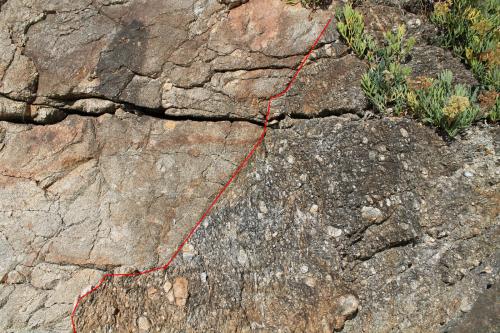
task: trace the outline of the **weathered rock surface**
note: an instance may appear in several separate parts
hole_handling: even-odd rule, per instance
[[[71,110],[74,100],[95,98],[147,108],[160,114],[225,118],[262,118],[259,112],[265,105],[265,99],[283,89],[283,83],[301,59],[332,13],[325,11],[311,12],[304,8],[286,6],[281,0],[226,1],[222,3],[216,0],[174,0],[170,1],[150,0],[115,1],[27,1],[13,0],[7,2],[0,13],[2,41],[0,60],[0,94],[10,98],[36,104],[49,105]],[[338,40],[338,35],[332,27],[325,36],[323,43]],[[0,119],[11,120],[1,112]],[[340,55],[329,55],[332,61]],[[80,112],[88,112],[86,108],[79,108]]]
[[[264,151],[190,243],[198,253],[192,258],[179,258],[168,271],[135,278],[116,278],[88,299],[77,314],[80,331],[106,332],[110,327],[124,332],[134,330],[134,315],[147,312],[153,331],[177,332],[182,331],[278,331],[329,332],[343,328],[343,332],[439,332],[450,321],[460,319],[465,310],[463,304],[474,304],[477,296],[498,280],[498,267],[495,259],[498,248],[498,183],[500,176],[495,153],[499,130],[471,131],[467,140],[447,145],[430,130],[411,121],[397,120],[351,121],[335,118],[294,122],[270,133]],[[156,301],[144,296],[148,286],[162,290],[166,280],[187,279],[190,293],[184,308],[166,301],[164,292]],[[332,237],[328,232],[329,226],[342,230],[341,236]],[[473,176],[463,176],[468,170]]]
[[[80,0],[74,1],[0,0],[0,332],[70,332],[69,316],[76,297],[95,285],[104,272],[123,273],[163,265],[260,134],[268,97],[281,91],[334,9],[312,11],[277,0]],[[452,143],[446,142],[433,131],[408,119],[373,119],[358,81],[368,65],[349,53],[332,24],[286,97],[272,101],[272,121],[263,147],[168,270],[132,279],[118,277],[83,302],[76,315],[78,332],[229,332],[335,332],[440,332],[497,331],[493,305],[498,294],[498,244],[499,208],[498,129],[480,125]],[[376,35],[403,22],[418,43],[409,63],[415,76],[434,76],[442,69],[451,69],[460,82],[475,83],[473,76],[451,53],[428,43],[433,27],[419,16],[405,12],[391,0],[384,0],[385,5],[362,5],[368,29]],[[416,1],[401,2],[406,8]]]
[[[118,104],[132,105],[159,114],[213,118],[262,120],[267,98],[280,91],[283,85],[325,23],[333,14],[333,9],[313,12],[299,6],[288,6],[279,0],[228,1],[206,0],[175,0],[169,1],[147,0],[111,1],[30,1],[10,0],[0,10],[0,34],[2,41],[0,56],[0,95],[15,100],[9,104],[1,103],[0,120],[12,120],[20,122],[53,123],[63,119],[65,115],[38,116],[36,105],[57,107],[67,113],[80,112],[94,114],[114,111]],[[329,114],[339,114],[356,110],[360,113],[368,106],[358,82],[367,65],[346,53],[346,49],[332,23],[313,58],[321,59],[300,78],[306,85],[296,84],[295,97],[282,106],[278,105],[273,109],[273,117],[290,114],[308,117]],[[418,16],[390,6],[365,5],[359,9],[364,13],[368,30],[380,39],[383,32],[401,23],[408,24],[411,34],[418,37],[419,42],[410,64],[418,75],[434,76],[444,68],[453,69],[459,82],[475,83],[474,77],[450,53],[428,45],[425,37],[432,28]],[[26,108],[36,111],[22,112],[15,101],[29,103]],[[100,106],[87,106],[95,98],[101,99]]]
[[[4,295],[0,312],[0,328],[13,330],[41,328],[52,331],[68,325],[68,312],[75,297],[85,287],[92,284],[104,271],[118,267],[128,270],[147,268],[162,263],[177,245],[188,228],[199,215],[210,198],[225,180],[260,132],[260,127],[248,123],[172,121],[136,116],[120,111],[116,116],[104,115],[98,118],[69,117],[57,124],[43,127],[0,123],[0,234],[2,291]],[[25,309],[25,303],[34,303]]]

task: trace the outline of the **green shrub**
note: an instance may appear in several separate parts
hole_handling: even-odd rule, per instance
[[[477,78],[486,89],[499,91],[500,87],[500,6],[497,0],[447,0],[435,4],[431,19],[440,29],[441,35],[439,39],[442,45],[453,50],[455,54],[465,60]]]
[[[439,75],[437,80],[433,80],[430,86],[410,92],[408,99],[414,114],[424,122],[443,129],[450,137],[454,137],[462,130],[470,126],[477,116],[479,112],[479,108],[476,102],[476,93],[472,92],[470,88],[460,84],[453,85],[453,75],[451,71],[445,70]]]
[[[365,28],[363,18],[361,14],[353,9],[350,4],[346,4],[342,9],[337,11],[336,16],[338,20],[337,29],[348,45],[358,57],[362,58],[366,55],[371,61],[372,59],[373,51],[376,47],[374,40],[370,35],[366,34],[364,30]]]
[[[379,47],[372,37],[365,32],[364,22],[361,14],[353,9],[351,5],[347,5],[336,14],[340,22],[337,26],[338,30],[350,48],[360,57],[368,60],[370,68],[362,77],[361,86],[373,107],[378,111],[385,114],[399,115],[408,112],[425,123],[441,128],[451,137],[456,136],[460,131],[469,126],[477,119],[480,109],[476,101],[477,89],[473,92],[470,87],[461,84],[453,85],[453,74],[449,71],[443,71],[436,80],[425,78],[410,79],[411,69],[404,64],[415,43],[414,39],[405,37],[406,31],[404,26],[399,26],[395,32],[388,31],[384,35],[384,43]],[[498,119],[499,101],[498,94],[491,92],[482,96],[485,107],[494,109],[489,114],[489,119]]]
[[[400,25],[395,33],[389,31],[384,34],[385,39],[383,47],[376,49],[373,58],[375,62],[371,67],[368,72],[363,75],[361,83],[363,90],[370,101],[377,111],[384,113],[392,113],[399,116],[407,107],[407,98],[408,90],[407,81],[408,77],[411,73],[411,68],[402,64],[411,50],[415,41],[411,38],[405,41],[405,27]]]

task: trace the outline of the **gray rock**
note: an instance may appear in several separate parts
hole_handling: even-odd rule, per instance
[[[333,11],[312,11],[277,0],[147,0],[95,0],[68,1],[0,0],[0,317],[1,332],[67,332],[70,328],[69,316],[76,297],[92,289],[105,272],[128,273],[164,264],[260,135],[268,98],[282,90]],[[215,331],[388,332],[458,330],[465,332],[498,328],[492,311],[498,283],[498,145],[498,129],[479,125],[454,142],[445,143],[434,131],[408,119],[373,118],[358,82],[368,65],[351,54],[331,24],[286,97],[273,101],[272,118],[264,143],[168,270],[138,277],[110,279],[80,306],[76,314],[78,332],[141,331]],[[380,40],[383,32],[401,23],[408,23],[408,31],[418,42],[409,62],[415,76],[434,76],[443,69],[452,69],[458,82],[475,83],[471,73],[449,52],[427,43],[435,29],[422,17],[405,12],[393,0],[384,0],[385,5],[362,4],[368,30]],[[400,4],[413,7],[415,1],[404,1]]]
[[[30,115],[27,103],[12,100],[4,97],[0,96],[0,120],[4,120],[20,122],[25,122],[30,120]]]
[[[112,327],[113,321],[95,321],[92,316],[105,310],[111,300],[133,304],[154,319],[152,329],[216,331],[252,329],[317,331],[319,327],[354,332],[365,330],[384,332],[390,327],[396,331],[405,331],[409,326],[424,331],[439,331],[444,324],[457,322],[464,315],[460,305],[464,297],[473,302],[493,277],[470,268],[480,262],[485,266],[496,267],[497,235],[489,230],[499,225],[493,206],[485,205],[497,191],[498,177],[495,173],[495,157],[482,151],[493,148],[498,129],[478,129],[470,133],[467,139],[447,145],[432,131],[409,120],[348,121],[340,118],[291,121],[285,128],[270,130],[266,139],[266,154],[261,154],[227,195],[227,199],[212,212],[208,224],[190,240],[200,254],[188,261],[179,259],[166,271],[144,276],[141,283],[128,279],[118,279],[92,299],[88,299],[77,314],[79,328],[84,331],[100,327]],[[181,276],[189,280],[189,301],[182,307],[163,307],[143,296],[143,284],[163,286],[164,276],[175,277]],[[469,156],[468,169],[482,171],[484,178],[475,177],[464,183],[461,168],[465,156]],[[333,239],[326,233],[327,223],[342,227],[343,236]],[[369,150],[382,150],[388,153],[386,161],[370,160]],[[310,213],[311,200],[321,192],[321,209],[314,215]],[[267,202],[267,213],[259,218],[259,202]],[[419,170],[425,168],[426,174],[404,169],[403,161]],[[121,306],[122,318],[132,318],[134,312]],[[240,250],[244,248],[249,260],[242,266]],[[207,284],[199,280],[200,273],[208,274]],[[307,169],[307,182],[297,182]],[[296,157],[292,165],[285,160],[290,155]],[[409,134],[402,140],[401,127]],[[128,319],[119,322],[129,328]],[[309,156],[321,156],[321,162]],[[366,218],[360,218],[363,206]]]

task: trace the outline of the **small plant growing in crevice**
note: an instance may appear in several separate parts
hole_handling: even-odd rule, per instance
[[[384,46],[375,50],[373,59],[375,60],[368,72],[363,75],[361,83],[363,90],[376,110],[383,113],[392,113],[399,116],[406,109],[408,89],[407,82],[408,77],[411,73],[411,69],[403,64],[406,58],[413,47],[415,41],[411,38],[405,41],[405,27],[400,25],[395,33],[389,31],[384,34],[385,37]]]
[[[453,75],[451,71],[445,70],[440,74],[436,80],[430,80],[430,85],[424,86],[409,93],[408,100],[413,113],[424,122],[443,129],[450,137],[454,137],[462,130],[470,126],[476,119],[479,112],[479,108],[476,102],[476,93],[464,85],[460,84],[453,85]]]
[[[431,20],[441,31],[440,41],[443,46],[452,49],[456,55],[464,59],[478,79],[486,88],[500,90],[500,6],[497,0],[447,0],[435,4],[433,13],[431,15]]]
[[[500,87],[500,6],[497,0],[446,0],[435,3],[431,16],[431,20],[440,30],[439,42],[445,47],[452,49],[455,54],[463,59],[470,67],[484,90],[493,92],[496,96],[491,104],[491,94],[488,96],[490,107],[487,111],[483,112],[490,121],[498,121],[499,109],[500,102],[498,96]]]
[[[459,84],[453,86],[453,76],[451,71],[443,71],[436,80],[424,77],[410,78],[411,70],[405,63],[411,52],[415,43],[415,38],[406,38],[406,31],[405,26],[399,26],[395,32],[389,31],[384,34],[384,40],[381,46],[375,43],[373,37],[366,33],[362,15],[347,4],[342,10],[338,11],[337,17],[340,21],[337,26],[339,32],[353,52],[359,57],[368,61],[370,68],[362,77],[361,86],[374,109],[384,114],[399,115],[408,113],[428,124],[441,128],[451,137],[455,136],[474,122],[480,113],[480,108],[477,102],[477,89],[473,90],[469,87]],[[490,112],[490,119],[498,119],[498,94],[481,94],[483,104],[493,108],[496,112]]]
[[[362,15],[353,8],[351,4],[346,4],[343,8],[337,11],[336,16],[338,20],[337,29],[348,45],[358,57],[362,58],[367,57],[369,61],[373,61],[373,51],[376,47],[375,41],[370,35],[365,33],[364,21]]]

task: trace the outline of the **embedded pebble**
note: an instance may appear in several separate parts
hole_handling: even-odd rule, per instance
[[[334,237],[337,238],[341,236],[343,232],[341,229],[333,227],[334,226],[327,226],[327,233],[330,237]]]
[[[368,206],[364,206],[361,210],[361,216],[363,220],[370,222],[379,222],[382,220],[383,216],[382,212],[377,208]]]
[[[353,295],[351,294],[347,294],[349,295],[342,296],[340,297],[338,302],[340,307],[341,315],[345,317],[348,317],[352,315],[357,311],[359,306],[359,302],[357,298]]]
[[[186,303],[188,295],[188,281],[186,278],[182,277],[177,277],[174,282],[173,287],[173,294],[175,298],[175,302],[177,306],[184,306]]]
[[[148,332],[150,330],[151,326],[151,324],[148,318],[143,316],[142,316],[138,318],[137,323],[138,327],[140,331]]]
[[[171,290],[172,286],[172,283],[171,282],[167,280],[164,284],[163,287],[164,291],[167,293]]]
[[[474,175],[473,173],[469,171],[465,171],[463,174],[464,176],[468,178],[472,178]]]
[[[312,288],[315,287],[316,283],[316,280],[312,277],[306,277],[304,283],[305,281],[305,284]]]
[[[189,243],[186,243],[183,248],[183,258],[186,259],[190,259],[194,257],[197,253],[193,245]]]
[[[259,208],[260,212],[264,214],[268,213],[268,210],[266,205],[263,201],[259,201]]]
[[[156,288],[152,287],[151,287],[147,289],[147,294],[149,298],[154,300],[159,298],[158,290]]]
[[[238,263],[243,266],[245,266],[248,260],[248,257],[245,251],[246,250],[240,249],[237,257]]]
[[[465,313],[470,312],[472,309],[473,305],[468,298],[463,298],[460,307],[460,311],[464,312]]]

